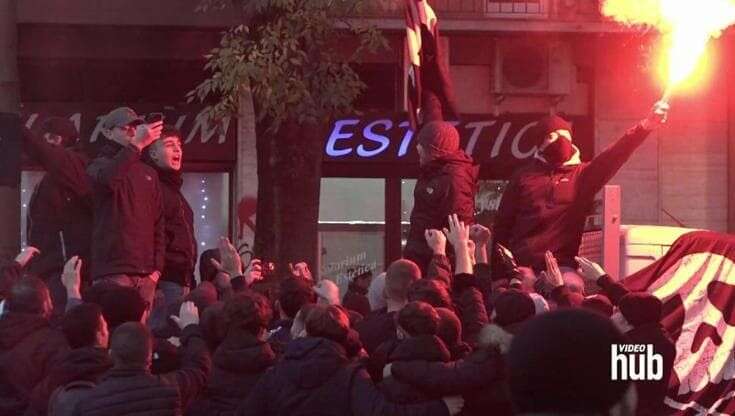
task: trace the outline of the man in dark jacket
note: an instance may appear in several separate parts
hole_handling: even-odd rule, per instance
[[[224,309],[225,319],[228,326],[228,333],[213,355],[213,370],[209,381],[202,395],[202,399],[194,403],[186,412],[187,416],[233,414],[239,405],[249,394],[264,372],[276,362],[276,355],[266,340],[267,326],[272,316],[272,311],[268,302],[264,297],[254,292],[248,291],[234,296],[225,302]]]
[[[409,260],[402,259],[394,262],[387,268],[384,291],[387,307],[372,312],[356,325],[355,328],[366,351],[371,354],[384,342],[396,338],[395,314],[408,303],[408,292],[412,284],[421,278],[421,272],[416,264]]]
[[[209,354],[199,329],[196,307],[189,301],[182,305],[181,315],[175,320],[182,329],[181,344],[185,351],[182,366],[179,370],[167,374],[152,375],[149,370],[152,358],[152,336],[145,326],[136,322],[127,322],[118,327],[112,335],[110,342],[110,353],[114,363],[113,368],[105,374],[86,400],[80,403],[77,411],[80,416],[90,416],[99,415],[110,416],[135,414],[144,415],[181,415],[188,402],[198,394],[205,384],[211,365]]]
[[[143,149],[159,137],[162,123],[145,124],[131,108],[121,107],[110,112],[103,121],[103,133],[108,141],[101,150],[98,158],[94,159],[86,170],[92,180],[94,196],[94,224],[91,263],[92,274],[96,282],[102,279],[123,286],[135,287],[150,306],[153,302],[156,284],[164,267],[165,244],[163,199],[156,170],[140,161]]]
[[[51,300],[47,287],[40,279],[33,277],[25,277],[12,287],[5,304],[5,312],[0,319],[0,415],[21,415],[28,405],[33,389],[58,362],[68,349],[68,345],[61,332],[50,327],[49,319],[52,309]]]
[[[41,253],[30,266],[30,271],[45,281],[50,289],[55,309],[59,314],[63,312],[65,302],[63,289],[60,285],[58,279],[65,262],[75,254],[87,260],[89,255],[92,225],[92,190],[91,183],[85,172],[89,160],[78,144],[78,133],[74,125],[70,120],[59,117],[51,117],[44,122],[35,134],[28,129],[24,129],[22,136],[25,151],[48,172],[34,189],[28,208],[27,223],[28,244],[38,248]]]
[[[263,376],[248,398],[238,409],[238,414],[259,416],[292,414],[297,415],[313,414],[341,416],[358,415],[441,415],[454,414],[458,410],[451,400],[446,401],[451,409],[439,400],[407,406],[396,405],[387,401],[372,383],[366,371],[361,366],[350,363],[343,346],[349,331],[349,317],[339,306],[316,306],[306,318],[306,337],[297,339],[288,345],[284,359]]]
[[[62,323],[62,330],[69,345],[72,349],[60,359],[59,363],[52,369],[42,382],[37,385],[33,392],[30,410],[26,415],[43,415],[47,413],[54,415],[71,414],[76,404],[83,400],[91,390],[91,386],[97,383],[102,375],[111,368],[113,364],[108,352],[109,331],[100,306],[92,303],[84,303],[73,308],[64,315]],[[70,383],[78,387],[84,386],[87,388],[73,388]]]
[[[537,273],[545,268],[545,251],[551,251],[558,260],[563,272],[572,272],[576,267],[575,257],[578,253],[586,216],[590,213],[596,193],[610,180],[652,131],[665,120],[668,104],[658,103],[647,119],[636,125],[614,144],[589,162],[581,162],[579,149],[572,144],[571,125],[565,120],[557,116],[546,117],[539,121],[535,129],[540,144],[533,162],[514,173],[503,195],[493,229],[494,241],[510,249],[520,265],[533,267]]]
[[[425,230],[448,228],[447,219],[450,214],[457,214],[462,221],[469,225],[474,223],[475,199],[479,166],[473,164],[473,160],[459,148],[459,134],[452,124],[444,121],[432,121],[424,125],[419,132],[417,149],[419,154],[421,171],[414,190],[414,204],[410,220],[410,227],[406,246],[403,253],[404,257],[415,262],[425,274],[433,254],[425,239]]]
[[[174,126],[164,125],[160,138],[148,147],[145,159],[147,163],[157,171],[162,190],[165,227],[165,250],[163,271],[157,287],[163,294],[163,303],[157,305],[151,318],[151,326],[156,331],[166,327],[169,309],[195,286],[194,272],[198,249],[193,226],[193,212],[189,204],[181,192],[183,181],[181,170],[183,157],[181,134]]]
[[[316,302],[316,297],[311,285],[305,279],[290,277],[283,280],[280,285],[279,297],[275,304],[280,318],[275,323],[268,340],[276,354],[281,355],[285,350],[287,344],[293,340],[291,329],[295,318],[300,309],[306,304],[312,304]]]

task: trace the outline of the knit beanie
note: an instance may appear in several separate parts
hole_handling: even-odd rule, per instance
[[[419,131],[417,140],[431,155],[435,159],[454,153],[459,149],[459,134],[455,128],[451,123],[443,121],[432,121],[424,125]]]
[[[634,292],[626,295],[621,298],[618,304],[619,309],[624,317],[634,328],[645,324],[656,323],[660,322],[662,311],[662,303],[657,297],[645,292]]]
[[[536,312],[536,307],[532,298],[525,292],[515,289],[509,289],[498,296],[494,304],[495,317],[493,322],[498,325],[507,329],[510,325],[521,323],[534,316]]]
[[[569,122],[558,116],[554,115],[555,116],[546,116],[540,119],[537,124],[533,130],[537,139],[539,143],[549,134],[558,130],[567,130],[571,132],[572,128],[571,124]]]
[[[614,308],[611,302],[607,296],[600,294],[594,294],[596,295],[587,296],[583,301],[581,305],[585,309],[600,313],[607,317],[613,316]]]
[[[623,397],[629,386],[629,382],[611,380],[611,345],[626,343],[625,338],[610,320],[596,313],[580,309],[564,309],[537,316],[525,324],[513,339],[508,356],[509,374],[509,385],[513,403],[518,413],[539,413],[604,414]]]
[[[50,117],[42,123],[38,132],[39,136],[42,136],[47,133],[55,134],[62,138],[62,144],[65,148],[74,145],[78,140],[79,134],[73,122],[66,118],[60,117]]]

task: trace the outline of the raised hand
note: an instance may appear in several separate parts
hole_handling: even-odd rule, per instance
[[[242,275],[242,260],[237,250],[226,237],[220,237],[218,246],[221,262],[213,258],[209,260],[213,266],[219,271],[227,273],[232,277]]]
[[[490,229],[480,224],[475,224],[470,227],[470,239],[475,242],[477,246],[487,245],[490,240],[492,235]]]
[[[564,282],[562,274],[559,268],[557,260],[554,256],[552,252],[546,250],[545,256],[546,266],[546,270],[544,274],[546,278],[552,286],[557,287],[564,285]]]
[[[198,309],[193,302],[187,301],[188,302],[183,302],[180,308],[179,316],[171,315],[170,317],[177,325],[182,330],[189,325],[195,324],[199,324],[199,316]]]
[[[77,256],[73,256],[65,263],[61,277],[61,281],[67,292],[67,297],[77,299],[81,299],[81,274],[82,260]]]
[[[31,246],[27,246],[15,257],[15,261],[21,265],[21,268],[24,268],[30,261],[36,255],[40,254],[40,250],[35,247]]]
[[[447,238],[443,232],[438,230],[431,229],[427,229],[425,232],[425,238],[428,245],[432,250],[433,254],[446,255],[446,248]]]
[[[588,280],[595,282],[602,276],[607,274],[603,268],[598,264],[586,258],[577,256],[575,259],[578,262],[579,266],[578,270],[583,277]]]
[[[289,265],[291,272],[294,276],[302,278],[306,280],[313,281],[313,276],[306,262],[298,262],[295,266]]]
[[[151,144],[160,137],[163,125],[163,121],[159,121],[149,124],[144,123],[137,126],[135,135],[131,141],[131,144],[140,150],[142,150]]]
[[[449,229],[445,228],[443,229],[448,241],[455,247],[455,251],[459,247],[467,247],[467,243],[469,240],[469,227],[464,224],[464,222],[460,221],[457,214],[451,214],[448,218]]]

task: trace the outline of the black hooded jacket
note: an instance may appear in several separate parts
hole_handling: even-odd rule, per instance
[[[448,227],[447,217],[451,214],[457,214],[460,220],[468,224],[474,224],[475,197],[479,172],[479,166],[474,164],[472,158],[467,155],[460,150],[441,159],[436,159],[421,167],[421,172],[414,190],[414,204],[410,219],[410,227],[404,257],[416,262],[425,273],[432,256],[432,253],[425,240],[425,229],[440,229]]]
[[[450,358],[450,353],[442,341],[437,336],[425,335],[384,344],[375,354],[379,356],[385,354],[387,359],[380,367],[381,371],[385,364],[411,361],[432,362],[448,362]],[[442,397],[439,395],[433,395],[417,386],[389,376],[381,382],[379,387],[391,402],[404,404],[417,403]],[[384,346],[388,346],[389,351],[381,351]]]
[[[67,341],[61,332],[50,327],[48,320],[38,315],[10,312],[6,312],[0,319],[0,415],[8,415],[21,414],[30,402],[32,391],[43,379],[46,374],[59,362],[68,349]]]
[[[34,190],[28,206],[27,225],[28,244],[39,249],[40,253],[29,266],[31,272],[44,278],[63,269],[64,263],[63,253],[69,258],[77,254],[84,259],[88,258],[91,240],[92,218],[92,189],[91,182],[85,172],[88,162],[87,156],[77,148],[67,148],[50,144],[27,129],[23,129],[22,135],[24,148],[47,172]],[[63,250],[60,232],[63,233]]]
[[[232,414],[255,386],[263,373],[275,363],[277,357],[269,344],[258,339],[245,331],[235,331],[229,333],[225,339],[219,346],[213,356],[213,370],[200,400],[192,404],[186,414],[190,416],[201,415],[215,415]]]
[[[589,162],[558,167],[552,166],[538,159],[515,173],[511,179],[503,195],[493,229],[493,240],[509,248],[520,265],[533,267],[537,271],[545,269],[544,253],[549,249],[558,260],[560,266],[578,267],[574,258],[578,253],[586,217],[591,213],[596,193],[611,179],[651,132],[637,126],[628,131],[624,136]]]
[[[366,371],[358,365],[351,364],[343,347],[335,342],[321,338],[306,337],[295,340],[288,345],[283,360],[265,374],[247,399],[238,410],[238,415],[294,415],[347,416],[351,415],[368,416],[387,415],[406,416],[413,415],[417,416],[448,415],[447,407],[441,402],[437,401],[408,406],[395,405],[387,401],[372,383]]]
[[[195,287],[194,272],[196,260],[198,256],[198,250],[194,232],[193,212],[189,204],[181,192],[183,181],[181,172],[164,170],[156,168],[160,181],[163,201],[165,224],[165,246],[164,265],[161,280],[173,282],[182,286]]]
[[[40,415],[45,414],[49,403],[49,399],[57,388],[73,382],[82,381],[97,383],[104,373],[112,368],[113,363],[108,351],[102,348],[84,347],[71,350],[59,360],[58,365],[54,366],[42,382],[37,385],[33,392],[31,402],[31,412],[26,414],[35,414]]]
[[[93,183],[94,197],[94,221],[92,253],[91,259],[92,275],[95,278],[116,274],[147,275],[163,269],[165,248],[163,199],[158,176],[155,170],[140,160],[140,152],[132,146],[123,147],[111,140],[100,151],[100,156],[93,161],[86,170]]]

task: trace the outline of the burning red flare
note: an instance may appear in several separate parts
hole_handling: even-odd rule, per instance
[[[696,1],[674,0],[605,0],[602,7],[603,14],[619,22],[630,25],[643,25],[654,26],[665,36],[664,40],[666,61],[667,95],[676,87],[689,78],[695,71],[711,39],[719,37],[726,28],[735,23],[735,0],[702,0]]]

